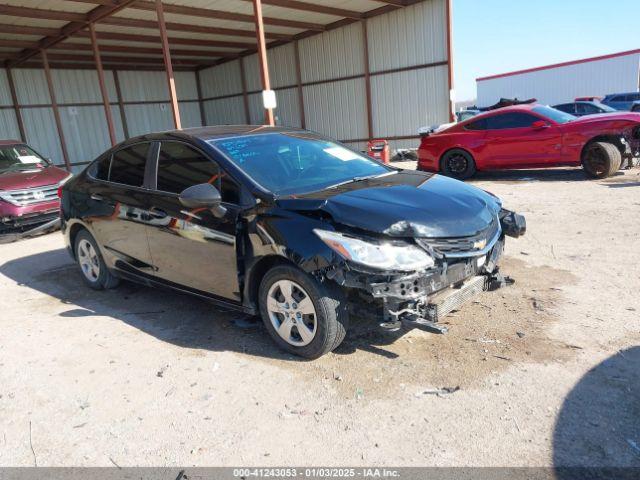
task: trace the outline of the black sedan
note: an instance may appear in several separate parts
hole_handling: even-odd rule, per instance
[[[595,101],[577,101],[573,102],[555,105],[554,104],[553,108],[575,116],[581,116],[606,113],[619,113],[618,111],[602,103]]]
[[[274,127],[224,126],[154,134],[131,139],[104,153],[62,188],[62,227],[69,251],[78,264],[85,282],[94,290],[115,287],[120,278],[181,290],[254,315],[259,314],[271,336],[284,350],[314,359],[336,348],[345,337],[350,312],[364,312],[387,330],[418,326],[442,332],[437,320],[478,291],[501,283],[497,263],[502,253],[505,233],[516,237],[524,232],[524,218],[501,208],[500,200],[487,192],[445,177],[414,171],[405,171],[381,164],[332,140],[307,131]]]

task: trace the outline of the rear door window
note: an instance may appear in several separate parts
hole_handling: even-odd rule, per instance
[[[157,173],[157,190],[175,194],[179,194],[187,188],[197,184],[210,183],[219,190],[223,201],[230,203],[239,203],[239,187],[219,168],[218,164],[199,151],[185,144],[177,142],[163,142],[159,150]]]
[[[485,130],[486,128],[486,123],[485,119],[481,119],[471,122],[464,127],[467,130],[475,131],[480,130]]]
[[[148,143],[142,143],[125,148],[114,153],[112,158],[109,176],[109,181],[125,185],[136,187],[141,187],[144,182],[144,176],[147,156],[150,144]]]
[[[591,104],[578,104],[577,107],[577,112],[584,115],[600,113],[602,110],[595,106]]]
[[[98,160],[92,167],[89,173],[93,177],[97,179],[107,181],[109,178],[109,171],[111,163],[112,155],[108,155]]]
[[[552,108],[568,113],[573,114],[575,113],[575,104],[569,103],[571,104],[564,104],[558,105]]]
[[[487,126],[486,128],[490,130],[498,130],[531,127],[533,123],[540,119],[537,117],[526,113],[516,112],[510,112],[508,113],[500,114],[486,118]]]

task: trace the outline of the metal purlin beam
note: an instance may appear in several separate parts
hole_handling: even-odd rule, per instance
[[[361,22],[362,27],[363,41],[364,67],[364,74],[366,103],[367,127],[368,138],[371,140],[373,137],[373,127],[372,104],[370,73],[368,37],[367,20],[363,19]]]
[[[449,118],[450,122],[455,121],[455,105],[453,100],[451,97],[451,93],[454,89],[453,58],[452,51],[453,53],[452,38],[452,0],[446,0],[446,15],[447,31],[446,40],[447,52],[448,84],[449,90],[448,94],[449,98]]]

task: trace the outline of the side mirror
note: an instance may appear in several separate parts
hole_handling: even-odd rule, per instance
[[[221,217],[226,213],[226,209],[220,205],[221,203],[221,195],[217,188],[208,183],[193,185],[182,191],[179,197],[180,203],[187,208],[193,209],[198,208],[204,208],[211,209],[212,213],[217,217]]]
[[[546,121],[542,120],[539,120],[532,123],[532,128],[537,130],[542,129],[548,128],[550,126]]]

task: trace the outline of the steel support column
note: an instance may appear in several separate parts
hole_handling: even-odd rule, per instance
[[[373,139],[372,101],[370,75],[370,68],[368,44],[368,40],[367,19],[361,20],[362,27],[364,58],[364,65],[366,104],[368,139]]]
[[[127,121],[125,108],[124,107],[122,93],[120,84],[117,70],[114,69],[112,72],[114,81],[117,99],[119,109],[120,113],[123,130],[124,135],[125,139],[130,138]]]
[[[102,97],[111,145],[115,146],[117,142],[114,124],[108,94],[104,77],[104,72],[100,55],[96,32],[94,23],[90,23],[89,28],[96,68],[98,76],[98,82]]]
[[[179,130],[181,129],[181,122],[179,108],[176,91],[175,82],[167,33],[164,17],[164,13],[163,9],[162,0],[156,0],[156,10],[162,46],[165,69],[167,76],[171,106],[175,128]]]
[[[58,133],[65,167],[69,171],[71,171],[71,167],[67,149],[59,110],[56,98],[50,69],[47,54],[45,50],[41,50],[41,55],[42,57],[44,70],[50,96],[51,104]]]
[[[301,69],[300,63],[299,42],[298,40],[294,40],[294,50],[296,73],[296,77],[298,96],[300,118],[301,120],[301,128],[306,128],[304,101],[302,84]]]
[[[257,42],[258,58],[260,66],[262,85],[263,91],[271,90],[268,65],[264,27],[262,12],[262,7],[261,0],[253,0],[254,19],[255,21]],[[273,109],[265,109],[265,123],[271,126],[275,125]]]
[[[449,108],[449,121],[451,122],[455,121],[455,105],[454,100],[451,96],[451,93],[454,89],[453,62],[452,28],[452,0],[446,0],[446,13],[447,33],[446,38],[447,46],[448,87],[449,87],[448,98],[450,107]]]
[[[9,88],[15,113],[20,136],[21,136],[20,141],[27,142],[26,134],[21,112],[14,83],[12,71],[9,67],[6,70]]]

